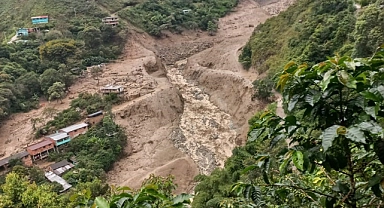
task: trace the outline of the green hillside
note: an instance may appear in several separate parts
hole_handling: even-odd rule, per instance
[[[284,12],[277,16],[267,20],[264,24],[258,26],[247,44],[239,58],[240,61],[246,69],[252,66],[261,73],[272,69],[272,74],[282,68],[284,64],[291,60],[312,64],[320,61],[325,57],[337,54],[341,55],[350,54],[353,56],[365,57],[373,54],[375,50],[379,45],[384,43],[384,13],[381,5],[384,4],[384,0],[367,0],[356,2],[361,3],[362,9],[356,9],[360,5],[355,5],[353,1],[343,0],[328,0],[324,1],[302,0],[298,0],[294,5]]]

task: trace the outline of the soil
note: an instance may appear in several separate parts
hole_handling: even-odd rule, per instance
[[[245,141],[248,128],[247,120],[258,110],[264,107],[265,103],[251,100],[252,90],[252,81],[258,78],[257,70],[244,71],[238,61],[238,55],[257,25],[286,8],[294,0],[240,0],[239,5],[225,17],[220,19],[218,32],[214,37],[200,31],[188,31],[178,35],[167,33],[165,38],[155,39],[135,29],[130,30],[124,54],[120,59],[107,65],[98,81],[88,76],[81,78],[71,88],[69,93],[62,103],[49,103],[41,101],[41,108],[25,113],[13,114],[9,120],[2,123],[0,129],[0,153],[5,157],[22,150],[29,144],[34,142],[31,118],[42,117],[43,108],[50,107],[62,110],[68,107],[71,100],[82,92],[98,92],[99,87],[108,84],[122,85],[125,89],[124,102],[112,108],[116,122],[124,128],[128,136],[128,145],[125,149],[125,157],[115,163],[114,167],[108,174],[108,183],[122,186],[127,185],[136,189],[149,174],[164,175],[173,174],[178,185],[177,192],[192,192],[194,185],[193,179],[198,173],[207,174],[217,167],[222,167],[226,158],[230,156],[233,148]],[[46,122],[51,118],[44,118]]]

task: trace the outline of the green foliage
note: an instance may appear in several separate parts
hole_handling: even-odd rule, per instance
[[[275,70],[283,67],[285,63],[291,60],[295,60],[299,62],[305,62],[312,64],[322,61],[322,57],[332,56],[336,53],[345,54],[350,54],[355,40],[351,33],[355,27],[356,20],[355,18],[356,14],[354,6],[349,0],[333,0],[321,1],[299,0],[296,4],[277,16],[269,19],[263,24],[257,26],[252,36],[239,57],[239,60],[246,69],[252,65],[258,72],[264,72],[271,69],[270,73],[274,74]],[[376,47],[378,42],[370,46]]]
[[[215,32],[217,28],[217,22],[218,18],[222,17],[238,4],[238,0],[223,0],[219,1],[215,0],[193,0],[195,1],[187,0],[167,0],[163,1],[149,0],[123,10],[119,12],[119,15],[124,18],[128,19],[137,25],[141,27],[150,34],[156,36],[161,36],[161,30],[169,30],[179,32],[184,28],[189,29],[195,29],[199,28],[203,30],[207,30],[211,32]],[[183,10],[188,10],[184,14]]]
[[[52,100],[62,100],[65,94],[65,84],[64,84],[60,82],[56,82],[50,87],[49,87],[47,92],[48,92],[50,102]]]
[[[112,189],[112,196],[107,199],[102,197],[96,197],[95,202],[96,207],[101,208],[117,208],[140,207],[162,207],[166,208],[177,207],[183,208],[190,203],[191,196],[187,194],[182,194],[174,196],[170,191],[174,189],[174,188],[169,189],[168,187],[175,187],[172,177],[162,178],[164,177],[158,177],[151,175],[149,179],[145,182],[139,190],[133,190],[128,187],[123,187]]]
[[[256,99],[255,98],[260,100],[269,101],[270,97],[273,95],[272,91],[274,87],[274,82],[270,77],[266,77],[258,80],[256,80],[252,83],[254,88],[255,92],[252,98],[252,99]]]
[[[382,185],[384,169],[383,164],[384,135],[383,125],[384,77],[382,69],[384,65],[384,48],[368,59],[353,59],[349,57],[336,57],[312,66],[300,65],[291,62],[287,64],[277,83],[283,94],[286,117],[281,119],[272,111],[260,112],[249,121],[250,129],[246,146],[235,149],[222,170],[215,171],[209,176],[199,176],[200,181],[195,190],[197,194],[193,202],[194,207],[354,207],[381,207],[383,198]],[[231,190],[224,188],[230,186]]]
[[[114,161],[118,160],[122,153],[127,140],[123,130],[117,125],[113,121],[111,117],[108,114],[99,125],[90,129],[86,134],[78,136],[76,139],[70,142],[67,151],[74,153],[77,159],[77,169],[66,174],[63,176],[74,184],[88,182],[93,180],[96,178],[102,178],[106,171],[110,170]]]

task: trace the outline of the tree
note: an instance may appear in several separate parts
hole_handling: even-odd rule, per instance
[[[93,66],[91,69],[91,74],[93,78],[97,80],[97,85],[99,85],[99,78],[102,73],[102,68],[98,66]]]
[[[50,88],[49,86],[48,93],[50,102],[52,100],[60,100],[62,103],[62,98],[64,97],[65,93],[65,84],[64,84],[60,82],[55,82]]]
[[[44,71],[44,73],[40,75],[40,80],[41,90],[47,95],[48,95],[48,91],[49,87],[51,87],[55,82],[59,82],[64,83],[61,75],[57,70],[53,69],[48,69]]]
[[[217,28],[217,23],[211,22],[213,21],[208,21],[207,28],[208,33],[209,31],[209,35],[215,35],[216,31],[217,33],[218,26]]]
[[[13,202],[14,204],[18,204],[21,202],[22,198],[22,194],[26,191],[28,184],[28,182],[26,178],[18,175],[19,174],[14,173],[10,172],[12,173],[7,174],[6,179],[6,183],[1,187],[3,191],[5,196],[7,196],[6,198]]]
[[[77,48],[75,40],[69,39],[59,39],[55,40],[49,41],[40,47],[39,51],[41,59],[44,60],[53,61],[61,63],[66,63],[68,58],[72,57],[76,54]]]
[[[367,59],[353,59],[349,57],[335,57],[310,67],[305,64],[299,66],[293,62],[287,64],[277,84],[283,91],[286,117],[280,118],[272,112],[265,112],[253,120],[249,134],[249,142],[264,142],[269,141],[271,149],[280,148],[280,154],[270,154],[268,149],[264,154],[256,155],[257,165],[249,166],[246,170],[258,169],[263,172],[263,184],[260,180],[255,184],[266,194],[267,199],[287,203],[287,199],[292,204],[298,200],[303,204],[314,207],[322,206],[326,207],[341,206],[354,208],[359,207],[382,207],[383,203],[384,158],[383,154],[384,146],[383,114],[384,110],[384,73],[381,69],[384,65],[384,47],[371,58]],[[271,161],[277,161],[279,175],[274,174],[275,170],[271,170]],[[281,142],[290,142],[288,147],[281,149]],[[293,193],[300,193],[300,199],[296,199]]]
[[[16,82],[20,86],[22,93],[27,99],[32,98],[35,94],[40,95],[41,93],[41,88],[39,80],[39,76],[34,72],[29,72],[25,74],[24,74],[17,79]]]
[[[100,30],[100,29],[97,28],[92,26],[90,27],[86,27],[83,31],[79,33],[79,36],[84,40],[85,44],[86,47],[92,49],[97,49],[100,45],[102,42],[102,34]]]
[[[101,197],[96,197],[95,201],[96,207],[101,208],[110,208],[117,207],[115,208],[138,207],[162,207],[166,208],[177,207],[185,207],[185,205],[190,204],[191,195],[186,194],[182,194],[174,196],[173,197],[172,192],[176,186],[173,183],[173,177],[168,177],[164,178],[162,177],[151,175],[149,179],[145,181],[140,189],[135,191],[132,190],[128,187],[112,188],[112,196],[108,199]]]

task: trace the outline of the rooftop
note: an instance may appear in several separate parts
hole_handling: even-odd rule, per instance
[[[48,139],[46,139],[38,143],[32,145],[26,148],[30,150],[35,150],[43,147],[47,145],[51,145],[52,143],[53,142]]]
[[[71,164],[71,163],[66,160],[63,160],[59,162],[51,165],[49,166],[54,170],[61,167]]]
[[[77,124],[61,129],[59,129],[67,133],[72,132],[72,131],[80,129],[88,126],[88,124],[84,123],[79,123],[81,124]]]
[[[23,151],[23,152],[18,153],[10,156],[1,160],[0,161],[0,166],[3,166],[9,163],[10,160],[15,159],[20,159],[29,155],[27,151]]]
[[[62,185],[63,188],[64,189],[59,192],[63,192],[67,190],[73,186],[69,184],[64,180],[64,179],[54,173],[50,171],[45,173],[45,177],[50,181],[53,182],[57,182]]]
[[[100,111],[90,114],[87,116],[88,118],[93,117],[100,115],[104,114],[103,113],[103,111]]]
[[[36,17],[31,17],[31,19],[40,18],[48,18],[48,16],[34,16]]]
[[[101,88],[101,90],[116,90],[122,88],[122,86],[118,85],[106,85],[106,86]]]
[[[66,133],[57,133],[50,135],[49,135],[45,137],[50,138],[56,141],[62,139],[67,138],[68,136],[68,134]]]

